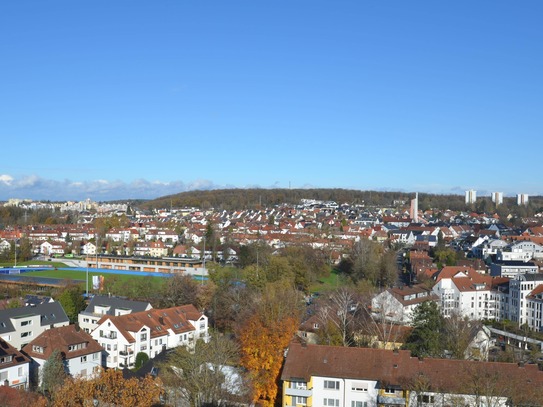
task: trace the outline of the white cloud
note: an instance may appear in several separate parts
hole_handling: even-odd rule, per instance
[[[83,181],[65,180],[61,181],[57,180],[44,179],[34,175],[15,178],[9,175],[0,175],[0,200],[7,200],[11,198],[25,198],[37,200],[50,200],[55,201],[92,199],[98,201],[103,201],[127,199],[151,199],[195,189],[216,189],[225,187],[214,184],[211,180],[199,179],[191,182],[175,181],[166,182],[158,180],[150,181],[143,179],[137,179],[131,182],[126,182],[118,180],[102,180]]]
[[[0,182],[5,184],[10,185],[12,183],[13,179],[14,178],[9,175],[5,174],[1,174],[0,177]]]

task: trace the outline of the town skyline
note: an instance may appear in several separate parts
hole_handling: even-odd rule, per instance
[[[311,1],[249,4],[243,1],[198,3],[169,2],[151,5],[140,0],[128,4],[107,2],[77,3],[61,0],[52,4],[35,1],[2,4],[0,31],[5,39],[0,46],[4,62],[0,66],[4,82],[0,104],[0,129],[2,161],[0,168],[0,201],[8,198],[94,200],[147,199],[198,189],[237,188],[335,188],[463,195],[470,188],[485,196],[498,190],[508,197],[518,194],[543,195],[542,185],[536,178],[539,163],[526,153],[543,148],[543,82],[540,74],[543,63],[542,3],[535,0],[514,4],[505,1],[483,2],[458,1],[451,5],[427,1],[374,3],[353,1],[334,3]]]

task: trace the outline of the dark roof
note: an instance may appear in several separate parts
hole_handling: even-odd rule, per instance
[[[109,306],[110,308],[106,313],[106,315],[115,315],[117,309],[122,309],[124,310],[129,309],[133,312],[139,312],[144,311],[150,306],[149,302],[131,300],[118,297],[102,296],[94,296],[89,303],[88,307],[82,312],[85,314],[93,314],[95,306]]]
[[[38,305],[41,304],[51,302],[51,297],[46,296],[42,296],[32,295],[29,294],[25,296],[24,302],[26,306]]]
[[[531,262],[525,262],[517,260],[511,260],[509,261],[495,261],[494,264],[498,266],[510,266],[529,267],[536,267],[535,263]]]
[[[2,310],[0,312],[0,334],[3,334],[15,331],[15,328],[12,323],[10,318],[16,318],[26,316],[31,316],[40,315],[41,326],[47,326],[52,324],[69,323],[69,319],[66,314],[60,303],[55,301],[55,302],[46,303],[33,306],[22,307]]]

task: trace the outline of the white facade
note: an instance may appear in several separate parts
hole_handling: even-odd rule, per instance
[[[527,194],[517,194],[517,205],[528,205],[529,199],[529,195]]]
[[[368,407],[373,406],[374,401],[378,396],[377,381],[371,380],[359,380],[317,376],[313,376],[311,381],[312,387],[312,391],[313,405],[335,407],[342,406],[349,407],[353,406],[360,407]],[[288,395],[294,395],[295,393],[291,387],[284,392]],[[304,382],[299,382],[303,386]]]
[[[14,388],[26,389],[29,387],[30,369],[30,359],[17,350],[7,342],[0,340],[0,385],[7,385]]]
[[[476,202],[476,191],[474,190],[467,190],[469,191],[465,191],[465,203],[467,204],[471,204]]]
[[[491,194],[492,202],[493,202],[497,205],[495,206],[501,205],[503,202],[503,192],[494,192]]]
[[[442,315],[448,317],[455,313],[473,320],[490,319],[499,319],[500,315],[500,299],[502,294],[497,291],[492,289],[490,284],[486,281],[490,277],[478,275],[475,271],[460,271],[451,278],[443,278],[438,281],[431,290],[440,298],[440,304]]]
[[[0,337],[17,349],[20,349],[37,337],[46,330],[51,328],[69,325],[69,320],[59,302],[51,302],[34,306],[22,307],[0,311]]]
[[[539,286],[543,284],[543,276],[539,275],[521,275],[516,278],[511,280],[509,286],[509,294],[508,298],[509,302],[509,312],[506,318],[514,322],[517,322],[519,326],[525,323],[530,323],[530,328],[535,329],[538,324],[541,328],[541,319],[537,317],[537,307],[534,308],[534,300],[530,301],[527,298],[531,292]]]
[[[207,317],[203,314],[198,312],[192,305],[163,309],[152,309],[127,315],[115,316],[104,316],[99,322],[98,327],[90,334],[106,351],[107,357],[106,367],[111,368],[134,367],[136,357],[139,352],[145,353],[149,358],[153,358],[164,350],[184,346],[193,348],[196,340],[201,339],[207,342],[209,338]]]
[[[65,360],[65,368],[67,373],[72,376],[87,379],[93,378],[96,370],[102,366],[102,351],[71,358],[69,358],[69,353]],[[47,359],[41,359],[37,357],[32,358],[38,373],[39,383],[41,383],[42,377],[42,369]]]

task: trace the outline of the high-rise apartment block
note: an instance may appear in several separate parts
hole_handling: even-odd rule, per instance
[[[493,201],[496,205],[501,205],[503,202],[503,192],[492,192],[491,195],[492,203]]]
[[[411,200],[410,212],[410,216],[412,220],[414,223],[418,223],[418,193],[416,193],[416,197],[415,198]]]
[[[517,204],[520,205],[528,205],[528,201],[529,199],[528,194],[517,194]]]
[[[475,203],[476,199],[476,191],[474,190],[467,190],[469,191],[465,191],[465,202],[466,204],[470,204]]]

